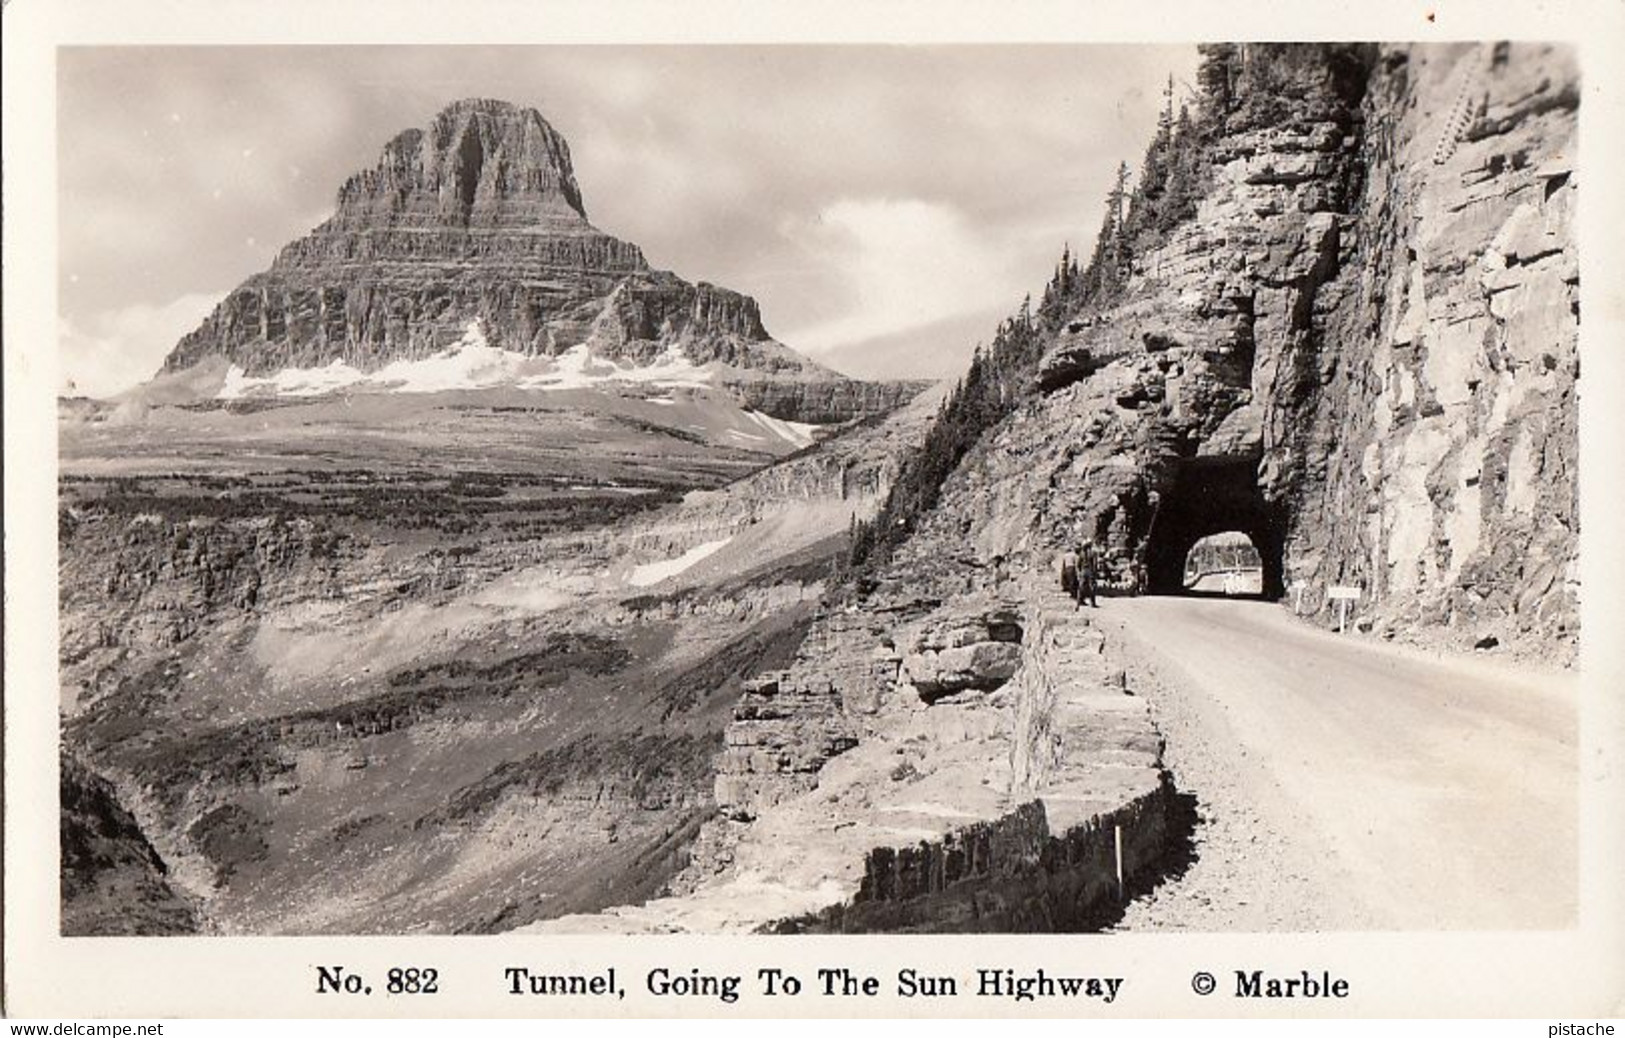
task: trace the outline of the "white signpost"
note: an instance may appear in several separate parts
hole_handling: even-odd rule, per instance
[[[1302,615],[1302,599],[1304,590],[1306,586],[1305,582],[1298,580],[1294,580],[1288,585],[1288,589],[1294,591],[1294,611],[1295,615]]]
[[[1361,596],[1361,589],[1357,586],[1334,586],[1328,588],[1327,599],[1338,602],[1339,633],[1345,633],[1348,606],[1349,602],[1359,600]]]

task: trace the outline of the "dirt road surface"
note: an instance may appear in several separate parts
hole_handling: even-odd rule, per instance
[[[1467,657],[1448,657],[1312,628],[1273,603],[1207,599],[1104,599],[1098,614],[1137,690],[1149,697],[1169,744],[1167,758],[1179,789],[1195,796],[1198,818],[1190,867],[1129,906],[1120,930],[1541,929],[1572,926],[1577,910],[1577,678],[1571,673],[1514,669]]]

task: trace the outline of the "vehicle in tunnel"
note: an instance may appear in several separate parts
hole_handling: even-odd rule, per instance
[[[1259,482],[1257,457],[1184,458],[1159,490],[1145,536],[1143,560],[1147,593],[1158,595],[1207,594],[1277,598],[1284,592],[1282,560],[1285,526],[1281,505],[1266,499]],[[1216,549],[1205,549],[1193,556],[1200,544],[1235,547],[1228,558]],[[1188,568],[1193,557],[1199,562],[1196,570]],[[1205,563],[1211,563],[1212,573],[1202,572]]]
[[[1260,596],[1264,590],[1263,558],[1247,535],[1238,531],[1228,531],[1199,539],[1187,553],[1182,584],[1187,592],[1202,594],[1220,594],[1228,596]]]

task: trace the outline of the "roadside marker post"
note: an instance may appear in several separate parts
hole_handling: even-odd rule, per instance
[[[1361,589],[1357,586],[1337,586],[1333,585],[1328,590],[1327,598],[1338,602],[1338,633],[1345,633],[1348,606],[1351,601],[1357,601],[1361,596]]]
[[[1118,900],[1123,901],[1126,896],[1126,887],[1124,877],[1122,832],[1121,825],[1114,825],[1115,860],[1118,889]]]

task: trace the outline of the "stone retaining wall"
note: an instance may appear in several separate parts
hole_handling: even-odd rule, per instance
[[[1153,791],[1052,837],[1043,799],[1027,802],[1005,817],[959,829],[936,841],[901,849],[878,848],[869,854],[861,889],[851,901],[811,916],[779,922],[771,930],[790,933],[931,932],[1077,932],[1097,929],[1118,914],[1121,892],[1116,861],[1117,834],[1121,830],[1124,885],[1129,889],[1156,872],[1171,841],[1173,788],[1166,780]]]

